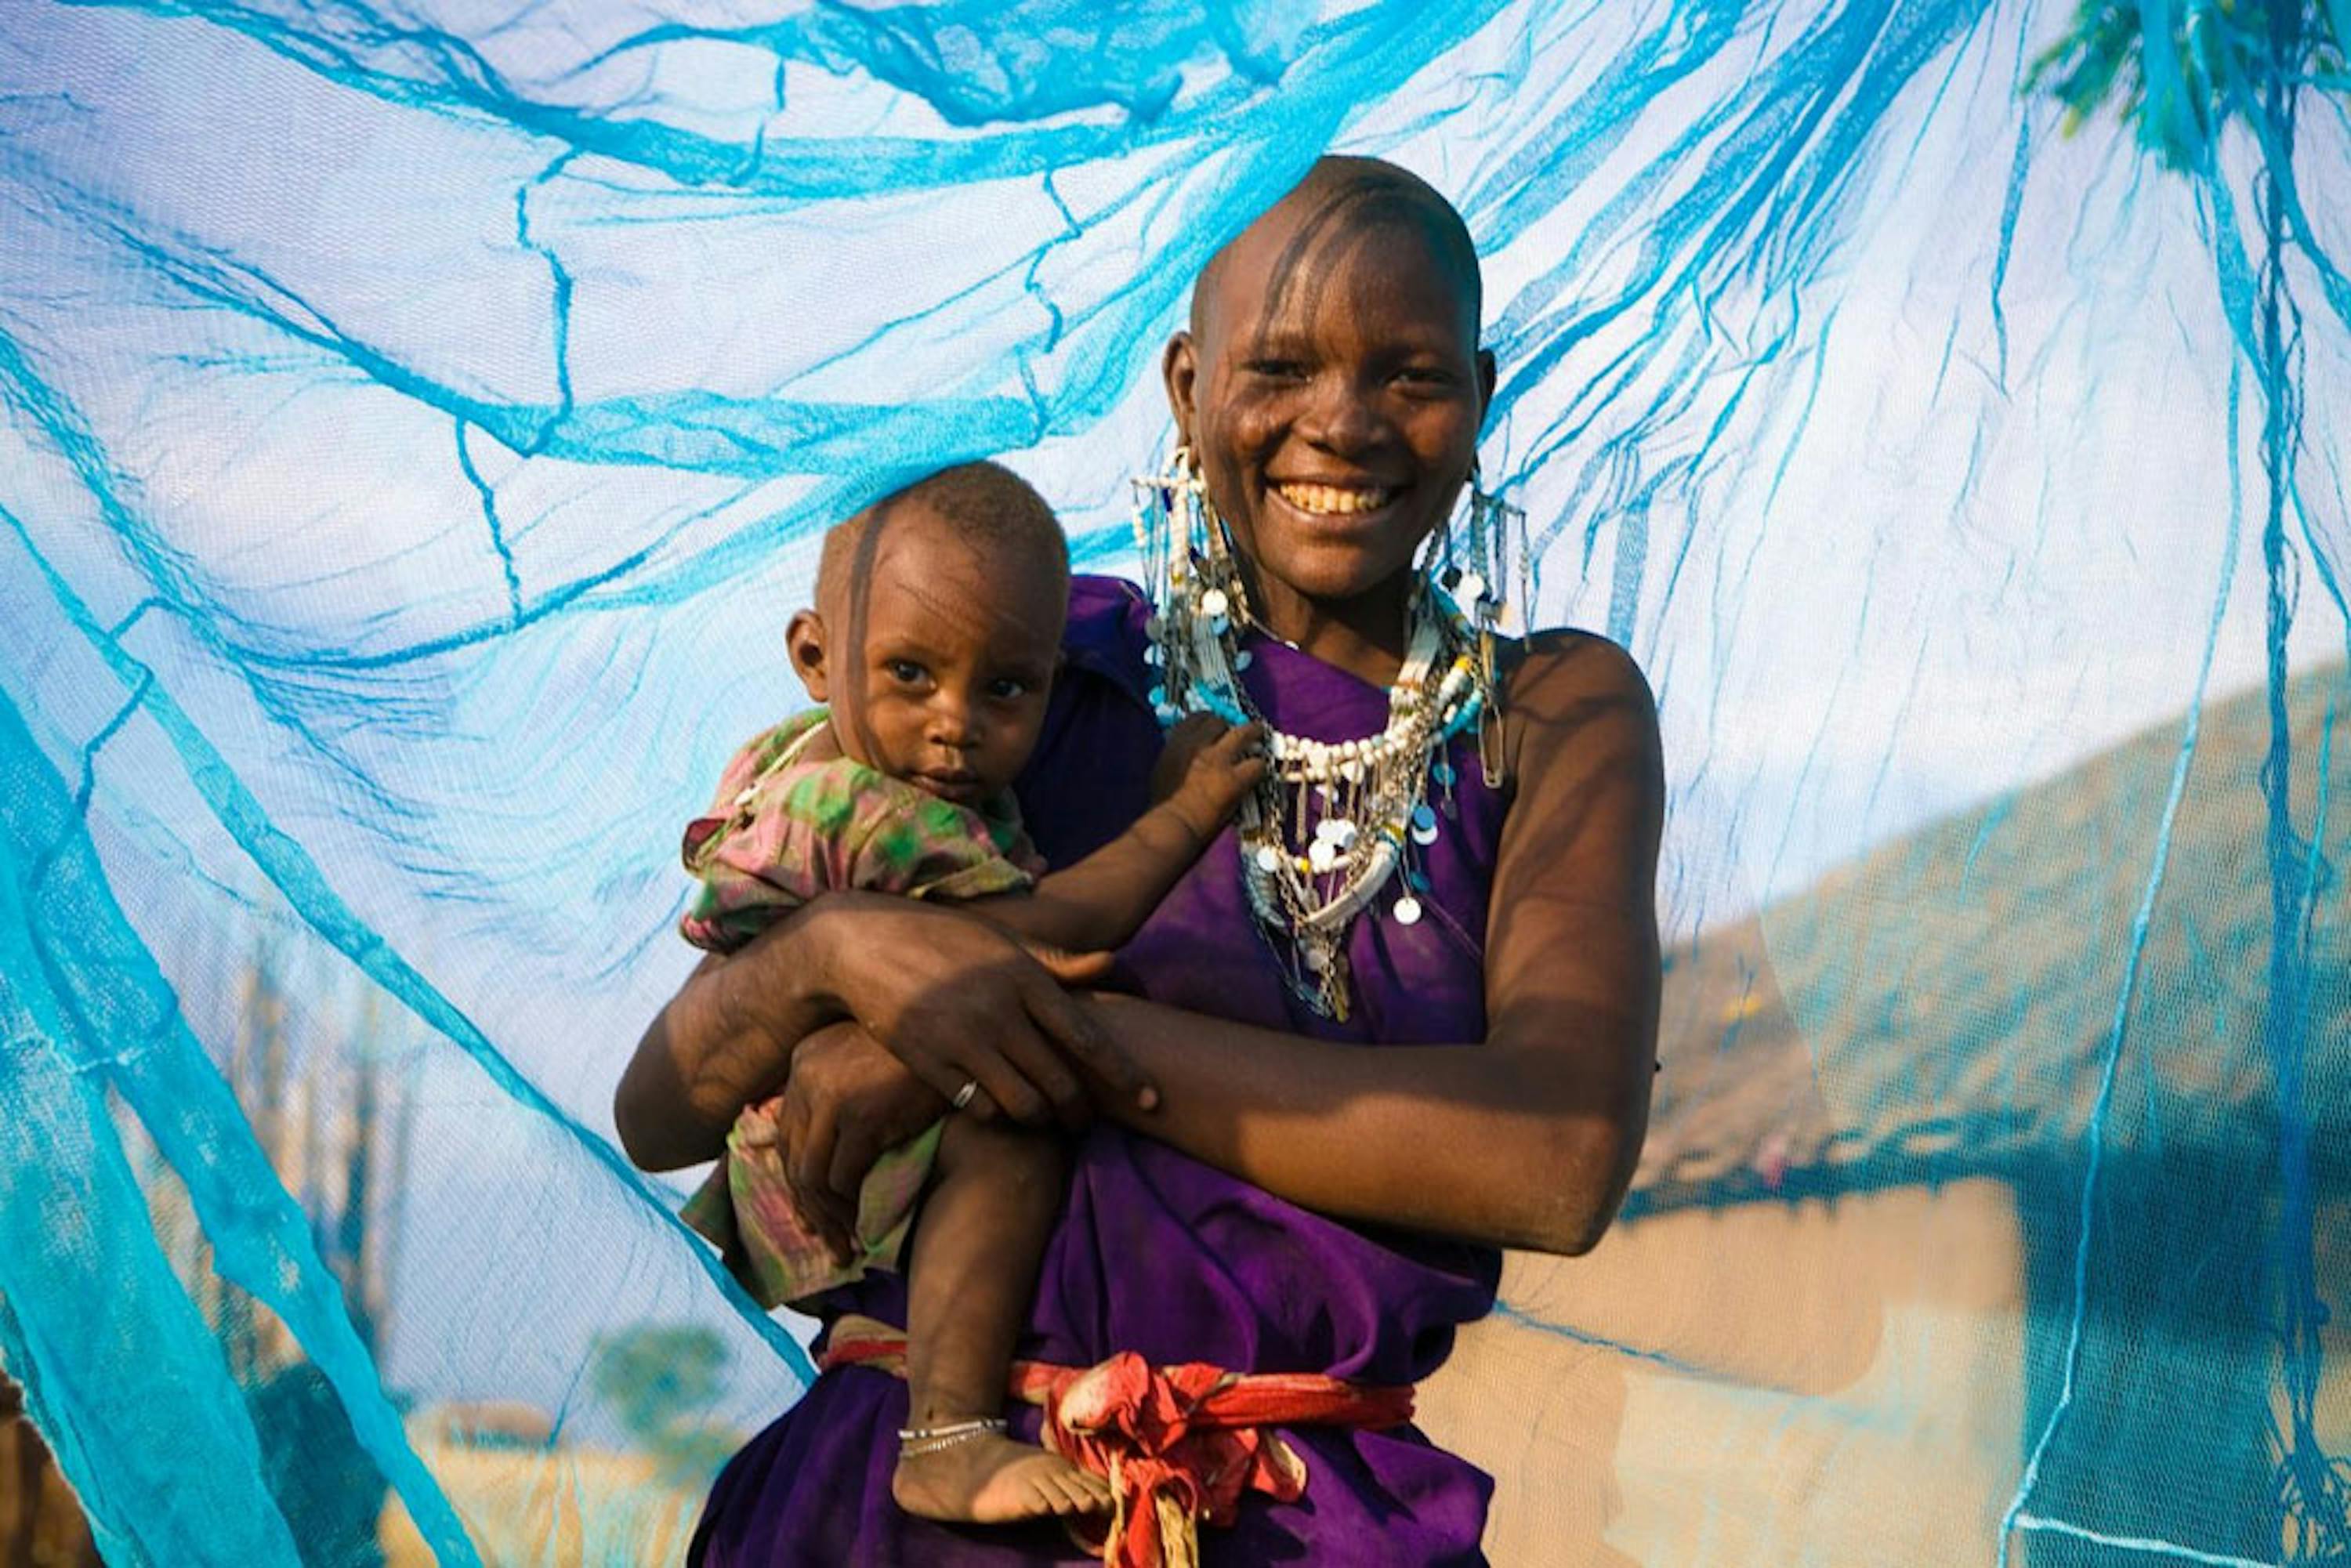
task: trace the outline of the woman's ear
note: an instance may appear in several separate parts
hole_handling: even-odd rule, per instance
[[[1498,379],[1497,363],[1491,350],[1481,349],[1477,351],[1476,359],[1479,392],[1479,426],[1483,432],[1486,415],[1494,395]]]
[[[786,634],[788,655],[810,700],[820,704],[829,701],[826,663],[825,630],[822,621],[813,609],[797,612],[788,624]]]
[[[1180,330],[1170,338],[1163,357],[1163,375],[1172,415],[1176,427],[1179,445],[1195,447],[1192,426],[1195,386],[1197,371],[1196,351],[1191,333]]]

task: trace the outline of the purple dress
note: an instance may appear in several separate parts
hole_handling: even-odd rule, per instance
[[[1237,1372],[1317,1372],[1383,1385],[1419,1382],[1449,1354],[1456,1326],[1491,1309],[1500,1256],[1490,1248],[1341,1223],[1296,1207],[1158,1143],[1103,1122],[1079,1140],[1068,1199],[1048,1249],[1020,1355],[1078,1367],[1131,1349],[1155,1364],[1203,1360]],[[1485,786],[1468,737],[1455,741],[1457,814],[1439,813],[1439,838],[1424,851],[1426,917],[1408,927],[1385,917],[1386,894],[1350,936],[1355,1007],[1346,1025],[1317,1018],[1292,998],[1247,907],[1231,831],[1210,848],[1120,957],[1132,988],[1178,1008],[1364,1045],[1479,1040],[1484,1034],[1482,939],[1505,796]],[[1087,1563],[1056,1524],[987,1529],[943,1526],[903,1514],[889,1492],[907,1391],[886,1373],[850,1367],[827,1374],[728,1464],[716,1483],[688,1560],[703,1568],[923,1564],[997,1565]],[[1201,1549],[1207,1563],[1478,1564],[1491,1479],[1406,1427],[1376,1433],[1308,1426],[1285,1432],[1310,1469],[1305,1496],[1286,1506],[1251,1494],[1233,1528],[1202,1527]],[[1043,740],[1018,790],[1030,831],[1050,862],[1065,865],[1119,832],[1143,810],[1160,735],[1144,702],[1144,597],[1131,583],[1084,577],[1073,581],[1066,674],[1057,686]],[[1333,741],[1377,733],[1387,716],[1384,690],[1261,637],[1245,679],[1267,720],[1286,731]],[[827,1298],[827,1307],[904,1323],[904,1280],[879,1272]],[[1037,1413],[1016,1404],[1007,1414],[1033,1440]]]

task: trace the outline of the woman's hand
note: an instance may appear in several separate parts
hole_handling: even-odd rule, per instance
[[[947,1112],[947,1101],[916,1079],[883,1044],[854,1021],[824,1027],[799,1043],[770,1125],[784,1152],[785,1176],[794,1207],[842,1265],[853,1259],[860,1194],[865,1177],[882,1154],[919,1133]]]
[[[1098,979],[1108,959],[1025,949],[1014,937],[971,916],[893,896],[847,892],[827,894],[780,922],[735,955],[707,956],[648,1026],[615,1091],[614,1124],[629,1157],[646,1170],[670,1170],[717,1157],[743,1108],[781,1092],[800,1041],[844,1017],[861,1022],[935,1094],[952,1100],[967,1082],[978,1085],[967,1111],[983,1118],[1007,1113],[1026,1123],[1082,1124],[1094,1108],[1081,1084],[1081,1071],[1095,1092],[1128,1111],[1155,1107],[1158,1092],[1061,984]]]
[[[935,1094],[952,1102],[967,1083],[978,1086],[965,1111],[986,1120],[1000,1112],[1025,1124],[1082,1127],[1093,1113],[1085,1078],[1146,1112],[1158,1103],[1158,1091],[1096,1019],[1061,988],[1099,978],[1108,967],[1107,955],[1073,956],[1028,947],[999,929],[966,915],[885,894],[835,894],[819,902],[819,916],[827,926],[827,987],[840,1005]]]

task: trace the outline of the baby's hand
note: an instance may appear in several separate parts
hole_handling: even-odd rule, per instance
[[[1202,842],[1217,835],[1249,790],[1263,778],[1267,764],[1262,753],[1263,727],[1256,724],[1232,728],[1212,715],[1194,714],[1172,728],[1151,778],[1153,799],[1174,809]]]

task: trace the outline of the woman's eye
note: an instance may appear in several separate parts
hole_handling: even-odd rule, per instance
[[[1301,362],[1290,360],[1270,359],[1258,359],[1246,361],[1244,368],[1252,374],[1273,379],[1293,380],[1302,378],[1306,370]]]

